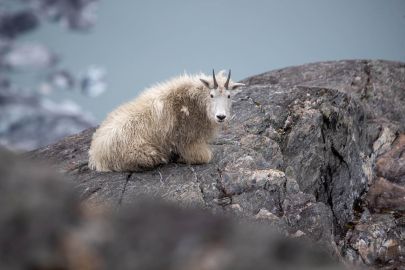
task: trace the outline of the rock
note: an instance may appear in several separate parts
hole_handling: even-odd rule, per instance
[[[113,229],[106,245],[101,247],[102,257],[106,256],[111,259],[106,266],[106,269],[248,269],[267,269],[271,268],[284,269],[324,269],[343,268],[329,257],[326,252],[315,249],[306,244],[304,240],[298,241],[290,241],[283,237],[277,236],[269,227],[236,222],[232,223],[222,217],[209,215],[199,210],[193,209],[180,209],[173,206],[161,205],[148,201],[129,208],[124,207],[124,212],[119,214],[119,218],[113,218]]]
[[[378,176],[383,177],[395,183],[405,185],[405,134],[401,134],[396,140],[392,146],[392,148],[379,158],[376,163],[376,172]]]
[[[10,89],[2,88],[0,92],[0,145],[13,150],[22,151],[32,150],[57,141],[64,137],[81,131],[92,126],[93,121],[76,105],[71,103],[57,104],[49,100],[40,97],[34,94],[14,92]]]
[[[59,176],[46,170],[40,169],[35,165],[21,161],[9,153],[0,148],[0,232],[0,269],[64,269],[67,259],[62,243],[68,236],[68,231],[76,227],[80,219],[80,203],[79,198],[70,185]]]
[[[324,251],[308,244],[303,239],[291,240],[277,234],[267,226],[244,223],[221,216],[215,216],[204,210],[195,208],[182,208],[177,205],[157,200],[137,200],[135,204],[128,203],[118,210],[104,207],[98,209],[85,207],[73,187],[59,176],[36,164],[27,163],[0,149],[0,231],[0,268],[9,270],[30,269],[44,270],[51,269],[81,270],[122,269],[213,269],[267,269],[271,267],[286,269],[344,269],[341,265]]]
[[[72,30],[80,31],[89,30],[95,21],[97,0],[28,0],[20,1],[16,0],[9,3],[0,2],[0,127],[0,146],[16,151],[28,151],[56,142],[66,136],[74,134],[94,125],[94,119],[83,111],[72,101],[66,100],[56,103],[50,99],[49,94],[61,90],[72,90],[80,86],[85,94],[93,95],[101,93],[106,87],[99,69],[93,68],[81,78],[76,78],[69,72],[60,67],[60,56],[51,51],[48,47],[36,42],[30,42],[20,37],[37,29],[47,20],[54,23],[58,23]]]
[[[208,165],[192,166],[172,163],[152,170],[139,173],[97,173],[87,168],[87,153],[94,128],[65,139],[56,144],[31,152],[28,156],[33,159],[46,159],[52,161],[71,178],[84,200],[121,206],[144,194],[162,197],[181,205],[202,207],[215,213],[241,216],[277,225],[287,235],[293,235],[299,230],[307,237],[324,245],[332,253],[339,249],[340,255],[350,260],[375,266],[381,257],[376,249],[364,249],[364,244],[356,233],[356,227],[362,215],[368,212],[366,200],[368,189],[376,180],[378,174],[394,176],[397,185],[401,183],[402,168],[395,170],[396,164],[401,167],[402,157],[396,149],[402,145],[399,135],[405,133],[405,64],[385,61],[351,60],[347,61],[325,62],[287,68],[266,73],[242,80],[247,86],[235,92],[233,106],[235,118],[213,143],[214,160]],[[398,249],[405,250],[401,241],[402,234],[394,234],[380,243],[382,247],[387,243],[398,243]],[[402,261],[402,254],[393,252],[385,262],[389,267]],[[395,210],[394,221],[389,223],[389,230],[400,230],[397,224],[403,217],[402,213]],[[385,157],[394,159],[382,163],[378,173],[374,170],[377,161]],[[377,214],[372,211],[366,224],[372,226]],[[370,257],[378,259],[363,259]]]
[[[39,19],[33,11],[29,10],[20,11],[13,13],[9,14],[5,13],[0,15],[0,37],[13,38],[26,32],[31,31],[36,28],[39,24]]]
[[[264,208],[260,209],[258,213],[255,216],[256,219],[264,219],[275,220],[279,220],[279,217],[278,217],[270,212]]]
[[[393,212],[391,211],[401,212],[405,212],[405,187],[391,182],[383,178],[378,178],[373,184],[368,191],[366,201],[369,209],[375,212],[382,212],[386,211]]]
[[[390,214],[377,214],[361,220],[346,236],[345,240],[349,247],[347,247],[345,251],[346,257],[353,253],[358,255],[350,259],[361,265],[364,263],[368,265],[373,265],[387,269],[401,269],[405,262],[405,255],[404,248],[405,242],[403,228],[397,225],[394,217]],[[356,252],[348,252],[348,250],[354,251]]]

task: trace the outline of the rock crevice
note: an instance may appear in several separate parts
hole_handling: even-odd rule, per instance
[[[196,166],[172,163],[150,171],[135,173],[98,173],[87,169],[87,153],[94,128],[65,139],[58,143],[30,153],[31,158],[50,159],[71,178],[85,201],[97,204],[123,204],[143,195],[159,196],[182,205],[191,205],[206,208],[213,212],[241,216],[270,223],[289,235],[301,237],[305,236],[325,244],[349,261],[360,264],[381,265],[393,269],[404,262],[403,216],[404,212],[400,196],[404,197],[405,167],[405,64],[385,61],[350,60],[344,61],[315,63],[273,71],[242,80],[247,86],[235,92],[233,106],[234,118],[213,143],[214,159],[211,164]]]

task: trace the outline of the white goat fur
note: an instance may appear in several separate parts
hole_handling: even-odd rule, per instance
[[[110,113],[94,134],[89,152],[89,167],[98,171],[137,171],[151,168],[169,162],[174,154],[179,157],[178,161],[191,164],[199,164],[208,163],[212,158],[212,153],[208,144],[215,135],[219,125],[209,113],[210,108],[210,90],[199,79],[207,80],[212,86],[213,78],[204,74],[192,75],[185,74],[162,83],[158,84],[146,90],[137,98],[119,107]],[[223,86],[226,79],[223,72],[219,72],[216,77],[220,89],[227,91]],[[240,85],[231,81],[229,89],[235,88]]]

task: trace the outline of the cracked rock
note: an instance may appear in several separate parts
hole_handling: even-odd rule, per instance
[[[393,269],[403,261],[403,254],[394,250],[404,250],[402,226],[404,218],[402,208],[384,209],[383,213],[387,223],[376,221],[377,207],[368,206],[366,198],[370,187],[381,177],[400,186],[399,191],[403,187],[402,174],[402,135],[405,131],[405,63],[385,61],[350,60],[342,61],[315,63],[268,72],[242,80],[247,86],[235,92],[233,106],[234,118],[213,143],[214,159],[210,164],[193,166],[172,163],[147,172],[133,173],[127,183],[121,202],[124,206],[132,197],[144,194],[165,197],[181,205],[188,205],[192,202],[215,213],[235,215],[255,220],[259,217],[270,225],[276,216],[279,220],[276,225],[287,235],[297,235],[324,245],[329,252],[350,262]],[[96,185],[98,189],[89,198],[93,200],[119,204],[123,184],[126,180],[125,174],[117,173],[104,174],[91,171],[84,165],[79,170],[75,164],[85,164],[88,159],[87,153],[94,128],[63,140],[56,144],[31,152],[28,157],[38,159],[48,159],[72,178],[79,191]],[[383,226],[381,237],[370,232],[376,223]],[[386,198],[386,190],[380,190],[377,197]],[[366,228],[366,237],[361,237],[360,228]],[[83,200],[90,200],[85,194]],[[368,219],[364,213],[369,213]]]
[[[291,240],[271,230],[264,224],[250,224],[210,213],[194,207],[183,208],[176,204],[150,199],[138,199],[132,203],[127,202],[119,210],[106,206],[83,204],[73,186],[56,174],[37,164],[28,163],[0,149],[0,230],[0,268],[9,270],[30,269],[44,270],[55,269],[74,270],[135,269],[202,269],[222,270],[231,269],[266,269],[270,266],[281,269],[344,269],[339,263],[324,251],[298,239]],[[384,243],[389,249],[390,243]]]

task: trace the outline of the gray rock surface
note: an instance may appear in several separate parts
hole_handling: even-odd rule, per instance
[[[63,270],[156,269],[172,269],[217,270],[234,269],[304,269],[343,269],[339,263],[318,247],[311,246],[302,239],[287,239],[262,224],[249,224],[223,217],[213,215],[206,211],[194,208],[188,209],[156,200],[138,200],[133,204],[127,204],[118,210],[101,207],[97,209],[85,207],[72,186],[60,176],[37,164],[26,163],[0,148],[0,269],[15,270],[35,269],[40,270],[59,269]]]
[[[62,243],[68,231],[76,227],[80,219],[80,207],[79,198],[68,183],[55,174],[29,163],[21,161],[14,156],[0,148],[0,258],[0,269],[18,270],[27,269],[67,269],[60,267],[66,264],[66,258]]]
[[[247,217],[277,226],[281,231],[294,237],[307,237],[326,245],[331,253],[336,253],[355,264],[387,267],[384,269],[399,269],[404,262],[404,242],[403,207],[379,213],[366,197],[369,189],[383,173],[375,170],[377,161],[385,154],[394,149],[400,135],[405,132],[405,64],[385,61],[350,60],[346,61],[316,63],[277,70],[248,78],[242,81],[248,85],[234,94],[234,119],[213,143],[214,159],[211,164],[196,166],[183,165],[174,163],[141,173],[97,173],[87,168],[87,153],[94,128],[31,153],[29,157],[52,160],[60,170],[68,174],[85,201],[95,204],[123,205],[144,194],[158,196],[183,205],[203,207],[217,213]],[[402,164],[403,154],[391,154],[393,164]],[[395,179],[396,185],[402,185],[402,167],[390,175],[401,175]],[[382,256],[383,249],[394,250],[387,247],[388,243],[398,251]]]

